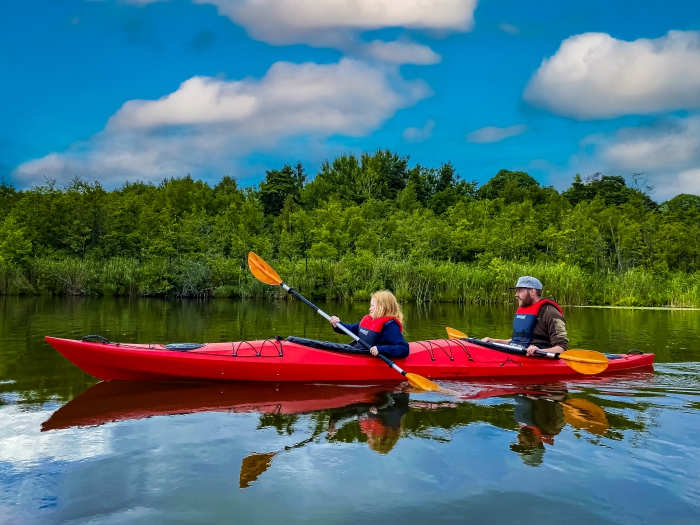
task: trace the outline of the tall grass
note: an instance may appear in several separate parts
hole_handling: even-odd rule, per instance
[[[348,300],[368,300],[371,293],[379,289],[391,289],[401,301],[427,302],[432,301],[495,304],[513,302],[511,288],[520,275],[534,275],[544,283],[544,295],[553,297],[562,304],[578,305],[700,307],[700,273],[691,274],[675,273],[657,274],[639,267],[623,273],[587,273],[578,267],[562,263],[517,263],[494,259],[487,265],[474,265],[422,259],[398,259],[360,254],[348,256],[334,262],[321,260],[269,261],[285,281],[308,297]],[[136,296],[237,297],[255,298],[286,295],[283,290],[265,285],[256,280],[239,259],[200,256],[188,258],[136,260],[128,258],[115,258],[104,260],[36,258],[24,269],[0,261],[0,294],[18,294]]]
[[[16,295],[24,293],[35,293],[30,281],[22,270],[22,269],[9,264],[2,260],[0,260],[0,295]]]

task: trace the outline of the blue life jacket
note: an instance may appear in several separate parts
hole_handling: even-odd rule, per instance
[[[367,315],[361,320],[358,331],[358,337],[363,341],[367,343],[370,347],[375,346],[380,336],[383,326],[388,322],[393,321],[397,323],[402,332],[403,330],[401,324],[397,318],[390,316],[386,316],[373,319],[371,315]]]
[[[540,311],[543,306],[550,304],[555,307],[563,316],[563,312],[560,306],[550,299],[542,299],[536,303],[527,307],[519,307],[515,314],[513,325],[513,333],[510,344],[526,348],[530,345],[533,338],[533,331]]]

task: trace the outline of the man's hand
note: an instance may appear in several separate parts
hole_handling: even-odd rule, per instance
[[[331,316],[331,317],[329,320],[329,321],[333,327],[334,328],[336,328],[337,324],[341,321],[340,320],[337,316]]]
[[[531,345],[527,347],[526,351],[528,356],[534,356],[536,351],[541,349],[538,347],[534,345]]]
[[[534,355],[537,350],[544,352],[548,354],[559,354],[565,351],[561,346],[557,345],[553,347],[549,348],[539,348],[531,344],[526,350],[528,356]]]
[[[488,337],[485,337],[481,339],[481,341],[486,342],[491,342],[493,341],[492,338]]]
[[[370,352],[372,355],[376,357],[378,354],[379,353],[377,348],[378,347],[374,346],[370,348]]]

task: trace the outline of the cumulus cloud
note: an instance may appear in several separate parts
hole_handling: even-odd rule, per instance
[[[405,129],[402,135],[405,142],[410,143],[418,143],[426,141],[431,138],[435,123],[433,119],[429,119],[422,128],[414,127],[410,127]]]
[[[157,100],[135,100],[126,102],[108,121],[104,130],[84,142],[73,144],[66,152],[56,153],[20,165],[12,176],[29,184],[43,181],[44,174],[64,182],[76,175],[98,179],[108,185],[117,185],[128,179],[155,180],[192,173],[228,173],[248,153],[269,151],[294,141],[306,140],[316,144],[334,135],[361,136],[368,134],[394,115],[398,109],[410,106],[431,94],[426,84],[420,80],[406,81],[394,70],[343,58],[338,64],[320,65],[313,63],[297,64],[278,62],[260,79],[249,78],[231,81],[208,77],[194,77],[182,83],[178,90]]]
[[[474,11],[479,0],[192,0],[196,3],[215,5],[220,14],[228,17],[235,23],[244,27],[251,37],[274,45],[305,44],[317,47],[330,47],[338,49],[352,56],[367,56],[392,63],[433,64],[440,61],[440,56],[426,46],[399,40],[392,42],[375,41],[368,43],[361,41],[360,35],[363,31],[391,28],[437,32],[461,32],[470,30],[474,24]]]
[[[252,38],[276,45],[305,44],[317,47],[330,47],[338,49],[350,56],[370,58],[391,63],[425,65],[438,63],[442,57],[426,46],[401,40],[386,42],[376,40],[368,43],[361,40],[360,36],[365,31],[387,28],[399,28],[436,33],[462,32],[471,30],[474,25],[474,12],[479,0],[191,0],[197,4],[208,4],[216,6],[218,12],[244,28]],[[140,6],[164,0],[122,0]]]
[[[246,28],[253,37],[273,44],[285,44],[305,42],[313,38],[334,38],[332,33],[345,29],[358,30],[369,30],[390,27],[402,27],[416,29],[466,31],[472,28],[477,0],[192,0],[196,3],[216,5],[220,13]]]
[[[466,138],[467,142],[478,143],[492,143],[501,141],[507,138],[519,135],[523,133],[528,129],[528,125],[516,125],[502,128],[494,126],[488,126],[474,131],[468,134]]]
[[[613,166],[623,168],[630,168],[634,171],[676,169],[695,167],[700,167],[700,117],[696,116],[689,118],[666,121],[650,127],[634,128],[623,128],[616,133],[613,140],[609,142],[602,141],[602,157],[605,162]]]
[[[595,135],[585,138],[581,145],[584,151],[571,159],[570,166],[581,173],[600,171],[609,174],[627,175],[644,172],[656,187],[654,198],[664,200],[679,193],[700,193],[700,114],[691,117],[665,119],[648,126],[633,128],[623,128],[610,135]]]
[[[630,114],[650,114],[671,110],[700,108],[700,33],[695,31],[670,31],[666,36],[655,39],[641,39],[631,42],[618,40],[605,33],[586,33],[565,39],[555,55],[545,60],[529,81],[523,95],[525,101],[554,113],[583,120],[609,118]]]

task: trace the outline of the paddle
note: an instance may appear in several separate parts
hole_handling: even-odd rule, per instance
[[[251,251],[248,255],[248,262],[250,270],[257,279],[266,284],[274,286],[280,286],[289,293],[309,306],[324,318],[330,321],[330,316],[305,298],[295,290],[284,283],[277,273],[261,258]],[[414,373],[408,373],[403,370],[392,361],[378,353],[378,357],[399,373],[403,375],[412,386],[421,390],[430,391],[444,390],[440,386],[426,378]],[[337,324],[338,328],[346,334],[369,349],[372,347],[340,324]]]
[[[539,350],[535,352],[535,356],[548,358],[565,360],[572,369],[583,374],[590,375],[602,372],[608,367],[608,358],[603,354],[598,352],[587,350],[569,350],[559,353],[553,353]],[[449,339],[463,339],[475,344],[495,350],[513,354],[527,356],[526,350],[520,347],[490,342],[485,342],[478,339],[468,337],[467,335],[453,328],[446,327]]]
[[[571,425],[597,435],[604,436],[609,427],[609,422],[603,409],[594,403],[582,398],[572,398],[561,403],[563,405],[565,422]]]
[[[239,483],[240,489],[248,488],[253,482],[257,481],[257,478],[269,468],[274,457],[283,452],[287,452],[297,448],[300,448],[314,440],[315,436],[293,445],[284,447],[281,451],[266,453],[258,453],[254,452],[242,459]]]

